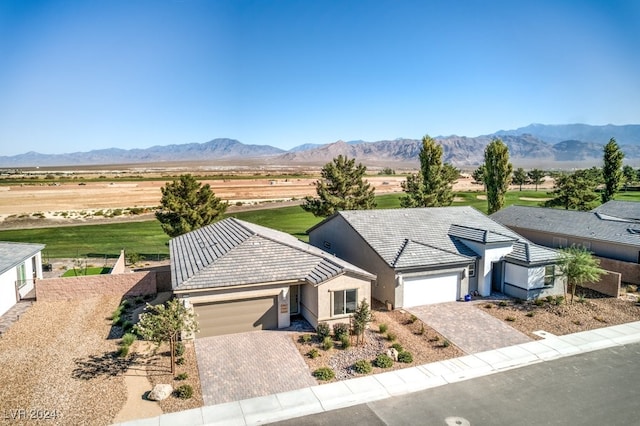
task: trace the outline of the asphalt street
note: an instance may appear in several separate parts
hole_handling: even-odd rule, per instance
[[[489,425],[493,426],[508,425],[640,425],[640,343],[636,343],[587,353],[532,365],[478,378],[365,404],[276,423],[280,425],[440,425]]]

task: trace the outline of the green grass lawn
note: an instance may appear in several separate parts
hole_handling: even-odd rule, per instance
[[[164,234],[156,219],[144,222],[119,223],[111,224],[0,231],[0,240],[7,241],[39,243],[46,244],[45,258],[117,257],[122,249],[139,254],[148,260],[168,258],[168,236]],[[304,241],[308,241],[307,230],[322,220],[306,212],[299,205],[279,208],[242,212],[227,215],[243,220],[289,233]],[[549,197],[546,190],[536,191],[511,191],[506,194],[505,206],[514,205],[536,206]],[[486,214],[488,201],[482,198],[484,192],[462,192],[457,194],[453,206],[470,205]],[[381,195],[377,197],[378,208],[400,208],[399,199],[402,193]],[[633,201],[640,201],[640,192],[622,192],[616,195],[616,200]]]
[[[65,277],[84,276],[105,274],[109,274],[112,268],[106,267],[90,267],[86,268],[80,267],[81,268],[69,269],[61,276]]]

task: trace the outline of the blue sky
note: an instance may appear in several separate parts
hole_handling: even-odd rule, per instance
[[[60,153],[115,147],[127,149],[205,141],[220,137],[233,138],[247,144],[267,144],[287,149],[300,144],[360,139],[369,141],[453,134],[475,136],[534,123],[640,124],[640,1],[578,1],[547,0],[499,1],[426,0],[412,1],[126,0],[64,1],[0,0],[0,156],[27,152]]]

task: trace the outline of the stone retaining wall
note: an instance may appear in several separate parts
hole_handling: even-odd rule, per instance
[[[76,277],[43,279],[36,281],[36,301],[79,299],[89,298],[102,295],[131,296],[153,294],[157,293],[155,272],[136,272],[114,275],[99,275]]]

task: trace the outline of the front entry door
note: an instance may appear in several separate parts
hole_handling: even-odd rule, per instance
[[[290,314],[292,315],[299,314],[299,285],[294,285],[296,286],[290,286],[289,292],[290,294]]]
[[[492,292],[503,292],[502,284],[503,282],[503,262],[492,262],[492,273],[491,279],[492,283],[491,288]]]

